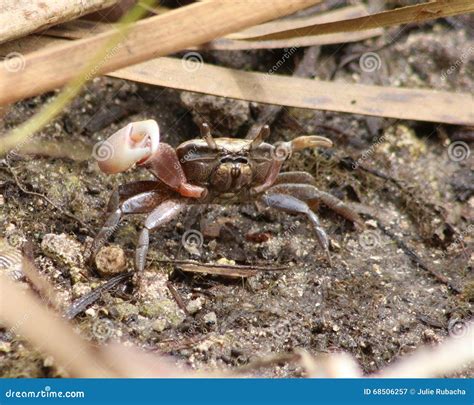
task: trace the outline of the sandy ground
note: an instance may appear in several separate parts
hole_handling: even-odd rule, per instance
[[[322,206],[319,212],[330,239],[333,268],[328,266],[306,219],[272,211],[259,211],[254,205],[206,207],[202,213],[191,212],[153,234],[146,272],[108,292],[71,322],[80,334],[101,344],[114,339],[173,356],[176,362],[198,369],[235,368],[270,354],[304,349],[313,354],[343,351],[353,354],[366,373],[378,370],[422,345],[436,344],[450,334],[457,334],[465,321],[472,317],[474,293],[472,259],[474,206],[473,191],[473,154],[457,160],[447,152],[450,142],[459,141],[472,148],[473,132],[462,128],[286,108],[272,126],[271,142],[313,132],[333,139],[336,148],[328,152],[308,151],[293,155],[285,164],[285,170],[306,170],[315,176],[319,187],[355,206],[366,222],[366,231],[360,231]],[[139,169],[112,176],[103,175],[89,155],[93,145],[129,122],[149,118],[159,121],[164,141],[174,145],[199,136],[195,120],[206,119],[217,131],[243,137],[261,107],[252,104],[199,96],[107,78],[97,78],[58,119],[39,133],[37,139],[62,147],[38,149],[36,155],[12,154],[0,164],[0,230],[12,246],[32,242],[36,266],[55,287],[64,312],[74,301],[106,281],[83,262],[88,244],[103,222],[106,203],[113,189],[124,182],[151,177]],[[401,32],[394,43],[378,52],[381,67],[372,73],[361,70],[359,58],[337,70],[334,80],[468,92],[473,90],[473,61],[455,64],[474,43],[467,29],[443,22]],[[5,328],[0,328],[0,375],[5,376],[47,377],[64,375],[51,358],[46,358]],[[287,270],[236,280],[208,275],[194,275],[180,271],[172,261],[193,259],[205,263],[224,263],[267,266],[286,265]],[[265,71],[284,54],[280,51],[203,54],[204,61]],[[317,78],[328,79],[344,56],[361,54],[381,44],[382,39],[352,45],[325,47],[318,60]],[[143,217],[137,216],[123,221],[109,242],[124,249],[131,270],[131,258]],[[49,94],[17,103],[3,119],[3,131],[18,125],[53,97]],[[183,234],[192,229],[205,237],[197,255],[183,247]],[[270,376],[300,376],[301,370],[296,366],[280,364],[260,372]],[[180,309],[166,285],[170,282],[187,307],[189,314]],[[288,74],[302,54],[300,50],[278,73]],[[11,171],[26,190],[45,195],[59,210],[40,197],[21,191]],[[361,167],[379,171],[399,183],[365,172]],[[449,280],[449,284],[435,278],[420,262]],[[407,253],[408,249],[419,256],[416,264]],[[469,370],[461,376],[473,376]]]

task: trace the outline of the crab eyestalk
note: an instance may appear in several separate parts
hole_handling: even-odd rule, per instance
[[[144,164],[158,149],[160,138],[159,127],[155,120],[147,120],[145,121],[133,122],[113,134],[104,142],[99,145],[99,149],[95,151],[95,157],[98,162],[99,168],[105,173],[110,174],[119,173],[127,170],[135,164]],[[108,153],[101,153],[101,149],[106,152]]]
[[[265,126],[262,126],[259,132],[256,137],[252,140],[250,147],[251,149],[255,149],[259,147],[264,141],[264,140],[268,138],[270,134],[270,129],[268,125],[263,125]]]
[[[201,133],[201,137],[205,140],[211,150],[217,150],[217,145],[212,135],[211,134],[209,126],[207,123],[202,123],[200,127]]]

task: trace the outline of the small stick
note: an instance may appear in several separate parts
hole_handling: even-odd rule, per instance
[[[186,306],[178,292],[171,283],[172,282],[167,282],[167,284],[166,284],[171,294],[175,300],[180,309],[182,309],[185,313],[186,315],[190,315],[186,308]]]
[[[108,291],[117,285],[127,280],[132,276],[133,272],[126,272],[118,275],[112,278],[108,281],[99,287],[93,290],[89,293],[85,295],[74,301],[65,314],[65,318],[70,320],[75,318],[78,315],[87,309],[87,308],[98,300],[104,292]]]

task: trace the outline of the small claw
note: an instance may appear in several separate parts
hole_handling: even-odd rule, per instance
[[[290,142],[292,151],[298,151],[306,148],[310,148],[323,147],[328,148],[333,146],[333,142],[329,139],[321,136],[311,135],[306,136],[301,136],[296,138]]]
[[[100,169],[107,174],[112,174],[122,172],[128,169],[135,163],[144,164],[158,149],[160,138],[159,127],[155,120],[147,120],[145,121],[133,122],[111,135],[100,147],[95,156]],[[101,154],[102,147],[105,153]]]

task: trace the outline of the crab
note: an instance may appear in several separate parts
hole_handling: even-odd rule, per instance
[[[294,152],[307,148],[332,147],[332,142],[325,137],[313,135],[301,136],[289,141],[273,145],[265,142],[271,131],[265,124],[253,139],[214,138],[207,123],[200,124],[201,138],[184,142],[175,149],[168,144],[160,142],[159,126],[153,119],[129,124],[112,135],[101,145],[96,156],[99,167],[104,173],[111,174],[123,172],[135,165],[147,169],[156,179],[133,182],[119,186],[110,197],[105,222],[92,243],[90,259],[91,264],[100,249],[116,228],[122,217],[129,214],[148,214],[140,231],[135,253],[134,264],[135,271],[144,271],[151,232],[171,221],[192,204],[236,204],[250,202],[258,202],[265,206],[285,211],[289,213],[305,215],[314,228],[317,240],[331,266],[329,239],[312,207],[322,204],[353,223],[361,225],[362,221],[356,212],[338,198],[317,188],[315,178],[307,172],[295,171],[280,173],[284,161]]]

